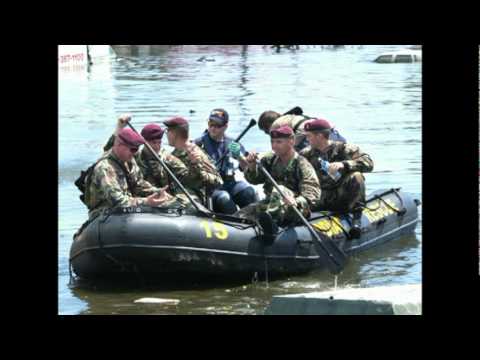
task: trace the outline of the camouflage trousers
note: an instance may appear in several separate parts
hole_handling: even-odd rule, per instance
[[[200,210],[208,212],[209,208],[205,202],[200,196],[196,194],[191,191],[187,190],[191,198],[196,204],[195,207],[183,192],[175,193],[174,198],[163,204],[159,207],[176,208],[180,207],[186,210],[188,214],[190,212],[196,213],[198,207]]]
[[[278,225],[283,226],[289,223],[301,221],[295,211],[289,206],[285,202],[283,198],[277,190],[273,188],[272,193],[265,199],[255,203],[250,204],[236,212],[233,216],[237,216],[255,221],[260,213],[268,212],[277,223]],[[310,218],[310,209],[309,205],[305,200],[297,204],[297,207],[306,218]],[[295,197],[294,193],[289,189],[281,185],[279,187],[284,194],[288,196]]]
[[[350,212],[360,205],[365,203],[365,180],[363,175],[359,172],[354,172],[345,176],[341,181],[340,185],[333,189],[322,189],[320,201],[316,205],[314,209],[318,211],[325,210],[343,212]]]

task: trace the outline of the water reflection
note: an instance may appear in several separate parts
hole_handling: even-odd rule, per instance
[[[286,279],[269,281],[268,286],[264,280],[254,283],[209,284],[205,283],[198,284],[173,282],[169,284],[144,285],[134,279],[129,282],[115,283],[108,282],[91,284],[79,282],[72,290],[75,296],[85,303],[82,314],[261,314],[270,302],[272,296],[293,293],[330,290],[334,288],[334,278],[326,271],[315,271],[307,275],[296,276]],[[389,285],[388,276],[394,276],[397,284],[419,283],[419,277],[411,275],[412,268],[419,267],[420,256],[417,251],[419,241],[415,235],[410,235],[353,256],[343,272],[339,275],[337,287],[342,288]],[[133,301],[146,297],[177,299],[181,301],[178,305],[146,304],[138,304]],[[382,271],[384,276],[378,276],[378,271]]]
[[[246,103],[247,97],[255,94],[255,92],[251,91],[247,88],[247,84],[249,77],[249,67],[247,63],[248,53],[248,45],[244,45],[242,48],[240,60],[240,82],[238,86],[240,90],[239,103],[240,114],[239,114],[242,119],[246,119],[252,111],[246,107]]]

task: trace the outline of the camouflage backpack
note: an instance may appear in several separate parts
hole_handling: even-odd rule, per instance
[[[82,202],[86,205],[87,205],[85,201],[85,192],[88,187],[89,187],[91,179],[91,174],[92,174],[95,167],[100,161],[106,158],[107,157],[102,157],[85,170],[81,170],[80,176],[78,177],[74,183],[81,193],[79,197]]]
[[[85,201],[85,191],[89,188],[92,176],[91,176],[96,165],[101,161],[105,159],[109,158],[110,154],[108,154],[103,156],[93,164],[84,171],[82,169],[80,175],[74,183],[81,193],[79,197],[82,202],[88,207]],[[128,188],[133,195],[133,189],[134,187],[131,179],[127,171],[123,165],[114,158],[110,157],[115,163],[117,163],[126,176]]]

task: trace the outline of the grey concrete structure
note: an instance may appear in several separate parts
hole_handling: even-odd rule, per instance
[[[317,292],[298,294],[274,296],[272,302],[265,312],[265,315],[420,315],[422,299],[420,284],[413,284],[385,287],[359,288],[340,289],[333,291]]]

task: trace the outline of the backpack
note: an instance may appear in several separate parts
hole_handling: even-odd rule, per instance
[[[85,192],[88,187],[89,187],[91,179],[91,175],[95,167],[101,159],[100,159],[85,170],[81,170],[80,176],[78,177],[74,183],[81,193],[79,197],[82,202],[86,205],[88,206],[85,201]]]
[[[88,205],[85,201],[85,191],[89,188],[91,181],[93,171],[96,165],[101,161],[108,158],[110,156],[108,155],[103,156],[93,164],[84,171],[82,169],[80,175],[74,183],[81,193],[79,197],[82,202],[88,207]],[[124,173],[126,177],[129,190],[133,193],[134,184],[132,182],[125,167],[115,159],[112,157],[111,159],[118,164],[121,169]]]

